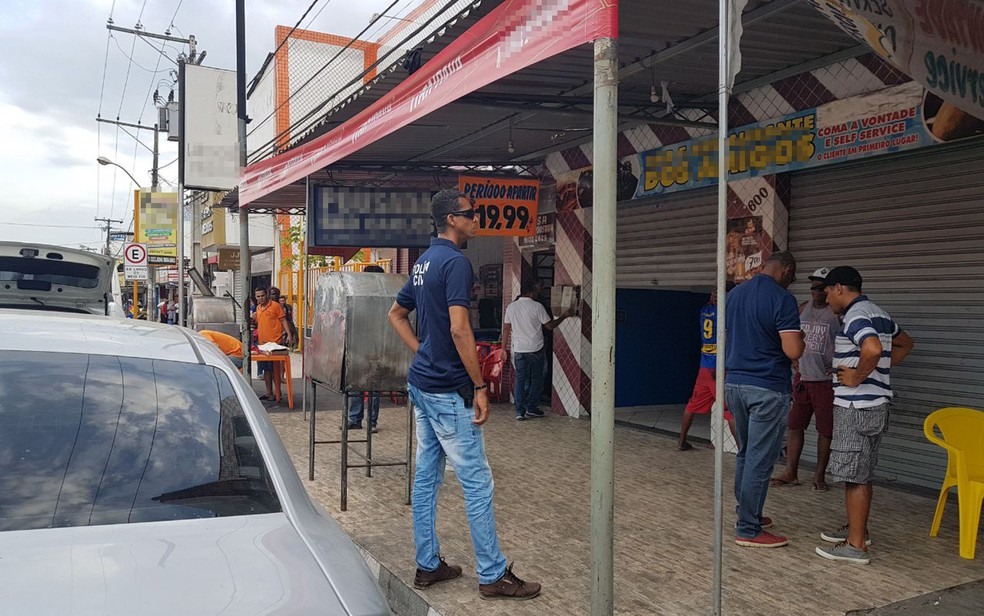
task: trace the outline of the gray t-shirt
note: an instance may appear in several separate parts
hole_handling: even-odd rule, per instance
[[[830,307],[816,308],[811,301],[804,306],[801,315],[801,327],[804,333],[805,349],[803,356],[799,359],[799,371],[803,381],[830,381],[835,338],[841,326],[838,316],[834,314]]]

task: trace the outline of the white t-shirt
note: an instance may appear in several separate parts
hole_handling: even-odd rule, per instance
[[[507,307],[504,318],[504,322],[510,324],[512,328],[511,349],[513,353],[529,353],[536,352],[542,349],[544,344],[542,325],[552,320],[541,303],[528,297],[522,296]]]

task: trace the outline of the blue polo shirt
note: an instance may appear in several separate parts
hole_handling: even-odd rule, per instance
[[[420,342],[418,351],[411,363],[407,382],[425,392],[434,393],[452,392],[473,383],[460,358],[451,335],[449,306],[470,307],[473,281],[473,270],[470,262],[453,242],[442,238],[434,238],[429,248],[418,259],[406,284],[397,295],[396,302],[405,309],[417,312],[417,336]]]
[[[751,385],[783,393],[791,393],[791,362],[782,351],[780,332],[800,332],[800,318],[795,298],[772,278],[763,274],[758,274],[728,293],[726,303],[726,383]]]

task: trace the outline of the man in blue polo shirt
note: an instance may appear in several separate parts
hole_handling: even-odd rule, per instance
[[[483,381],[469,314],[474,271],[459,246],[476,235],[478,228],[474,206],[457,190],[442,190],[433,197],[431,209],[438,236],[416,262],[407,283],[398,294],[388,316],[392,326],[415,355],[408,373],[408,390],[414,408],[418,443],[412,507],[417,569],[413,586],[420,589],[461,576],[461,566],[446,564],[441,556],[435,525],[439,489],[443,480],[446,460],[450,460],[463,491],[475,555],[480,594],[483,599],[532,599],[540,593],[540,584],[523,581],[514,575],[499,547],[493,509],[493,477],[485,452],[481,426],[489,417],[487,386]],[[413,330],[408,315],[416,310],[418,331]]]
[[[725,402],[735,418],[739,448],[736,461],[735,484],[738,518],[735,543],[740,546],[770,548],[786,546],[787,538],[765,531],[773,522],[762,515],[772,471],[779,455],[791,405],[791,362],[803,354],[805,347],[796,299],[785,289],[795,280],[796,261],[790,252],[775,252],[765,262],[761,272],[728,294],[726,302],[726,373]]]

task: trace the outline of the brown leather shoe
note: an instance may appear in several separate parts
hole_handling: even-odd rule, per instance
[[[460,576],[462,572],[462,567],[455,565],[448,565],[443,558],[440,558],[440,565],[433,571],[427,571],[417,568],[413,586],[418,589],[424,589],[440,582],[454,579]]]
[[[480,597],[485,600],[496,599],[525,600],[532,599],[539,595],[541,588],[540,583],[525,582],[512,573],[512,564],[510,564],[501,578],[492,584],[479,584]]]

